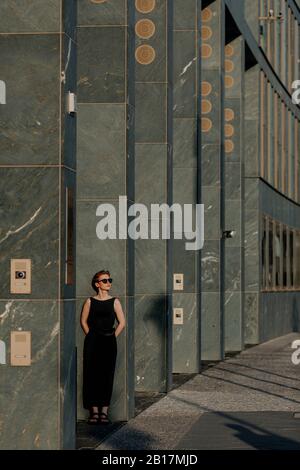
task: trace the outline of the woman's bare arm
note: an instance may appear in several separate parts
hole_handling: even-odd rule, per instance
[[[115,331],[115,336],[117,337],[125,327],[126,323],[125,320],[125,316],[123,312],[121,304],[118,298],[116,298],[114,302],[114,308],[118,321],[118,325]]]
[[[89,314],[91,301],[90,302],[90,298],[88,298],[85,302],[82,309],[80,321],[81,326],[85,334],[86,334],[89,332],[89,328],[87,322]]]

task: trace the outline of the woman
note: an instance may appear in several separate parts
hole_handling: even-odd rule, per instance
[[[81,315],[81,326],[85,334],[83,354],[83,406],[91,412],[88,420],[88,424],[109,423],[108,412],[112,393],[116,359],[117,353],[117,343],[116,338],[125,327],[125,319],[121,304],[117,297],[113,297],[108,295],[112,282],[109,271],[101,270],[95,274],[92,280],[92,286],[98,295],[88,298],[84,303]],[[115,318],[119,322],[116,329],[114,328]]]

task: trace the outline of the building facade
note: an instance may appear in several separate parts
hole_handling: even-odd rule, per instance
[[[16,0],[2,0],[0,8],[0,152],[1,190],[0,259],[2,276],[0,304],[0,360],[0,440],[2,449],[51,449],[75,447],[76,420],[87,417],[81,402],[83,333],[78,322],[84,300],[92,294],[91,277],[101,269],[109,269],[114,282],[111,294],[120,298],[126,317],[126,329],[118,338],[118,355],[111,410],[112,420],[129,420],[135,414],[135,392],[169,392],[173,373],[200,373],[204,361],[218,361],[245,348],[300,329],[300,123],[300,108],[292,99],[294,81],[299,80],[300,1],[289,0],[28,0],[20,5]],[[204,204],[205,216],[203,250],[186,250],[186,239],[180,239],[172,228],[170,239],[131,239],[124,234],[115,240],[97,238],[98,205],[109,203],[119,212],[120,196],[123,213],[141,202],[150,210],[150,204]],[[12,365],[17,356],[11,331],[25,344],[31,341],[30,365]],[[26,284],[15,282],[19,271],[26,272]],[[77,98],[77,108],[72,108],[73,93]],[[151,214],[144,217],[151,224]]]

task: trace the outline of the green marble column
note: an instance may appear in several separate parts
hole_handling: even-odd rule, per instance
[[[134,153],[131,144],[131,98],[129,87],[132,80],[132,52],[130,48],[133,27],[131,2],[123,0],[111,0],[101,3],[88,0],[79,0],[77,37],[78,43],[78,85],[77,168],[78,172],[77,187],[77,335],[78,366],[77,371],[78,404],[77,413],[78,419],[85,419],[87,412],[82,405],[82,357],[84,336],[79,322],[82,306],[86,298],[95,294],[91,286],[91,280],[95,272],[107,268],[114,280],[110,294],[119,297],[126,319],[126,328],[117,339],[118,352],[110,414],[112,420],[127,420],[132,416],[134,403],[133,376],[134,359],[133,354],[133,311],[134,301],[132,284],[134,272],[132,268],[133,256],[130,239],[100,240],[96,234],[96,225],[100,219],[96,215],[96,210],[99,205],[107,202],[113,205],[118,215],[119,196],[128,196],[128,206],[133,202],[132,183],[132,173]]]
[[[165,0],[156,0],[150,9],[144,9],[143,2],[135,2],[135,40],[134,44],[135,72],[135,201],[146,205],[148,209],[148,222],[151,223],[150,205],[168,203],[168,161],[169,157],[168,138],[169,134],[168,121],[168,108],[169,104],[168,87],[169,66],[168,59],[168,33],[171,5]],[[169,361],[168,351],[170,338],[169,331],[168,314],[168,241],[161,238],[157,240],[141,239],[135,240],[135,388],[137,392],[145,391],[166,392],[168,387]]]
[[[244,288],[244,222],[243,218],[244,204],[244,171],[243,150],[244,146],[243,135],[243,79],[244,67],[243,40],[241,36],[228,43],[225,48],[225,122],[224,127],[225,149],[225,206],[226,230],[232,230],[236,232],[234,238],[226,240],[225,257],[225,351],[230,353],[243,350]]]
[[[45,1],[29,0],[25,2],[2,0],[1,5],[0,28],[0,58],[1,66],[0,79],[6,84],[6,104],[1,105],[0,170],[1,174],[0,205],[1,220],[0,237],[1,254],[0,263],[2,278],[0,293],[0,337],[7,345],[6,365],[0,365],[0,448],[5,449],[50,449],[75,448],[75,301],[74,254],[75,242],[74,233],[76,166],[75,137],[75,117],[66,113],[66,93],[76,91],[75,70],[75,35],[76,1]],[[31,366],[10,366],[10,332],[19,329],[31,332]],[[10,259],[31,259],[32,277],[30,294],[12,294],[10,290]],[[68,192],[69,205],[66,198],[66,187]]]
[[[199,45],[199,38],[200,32],[198,28],[200,21],[201,11],[198,7],[198,0],[192,0],[185,2],[178,0],[174,2],[174,21],[173,25],[174,31],[174,68],[173,139],[174,145],[173,190],[174,202],[182,205],[190,203],[194,206],[197,202],[197,139],[198,135],[197,116],[197,98],[200,86],[198,72],[200,56]],[[173,325],[173,372],[180,373],[194,373],[199,371],[200,339],[198,334],[200,310],[198,291],[198,260],[199,252],[185,250],[186,239],[174,240],[174,259],[173,272],[184,274],[184,291],[173,291],[173,308],[183,308],[183,325]]]
[[[245,87],[245,121],[244,125],[245,133],[245,145],[244,149],[245,169],[245,307],[244,338],[245,344],[257,344],[259,341],[259,303],[260,281],[260,265],[259,224],[259,172],[260,158],[264,158],[262,154],[259,159],[260,151],[259,129],[260,121],[260,101],[259,97],[260,69],[258,65],[254,65],[244,73]]]
[[[205,206],[205,240],[201,255],[202,259],[201,274],[201,360],[220,360],[224,355],[223,340],[224,329],[223,324],[222,301],[223,267],[221,251],[222,247],[221,231],[222,217],[221,209],[222,177],[222,111],[223,103],[221,99],[222,93],[222,82],[224,78],[222,65],[224,52],[224,19],[223,4],[221,0],[217,0],[202,10],[201,82],[202,88],[202,155],[201,178],[202,202]]]

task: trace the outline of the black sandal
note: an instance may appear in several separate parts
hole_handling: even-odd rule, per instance
[[[92,412],[94,413],[90,413],[90,415],[88,419],[87,423],[91,425],[95,425],[99,424],[100,419],[99,418],[99,412]]]
[[[107,414],[103,412],[101,412],[100,415],[99,422],[102,424],[109,424],[112,422],[109,419]]]

